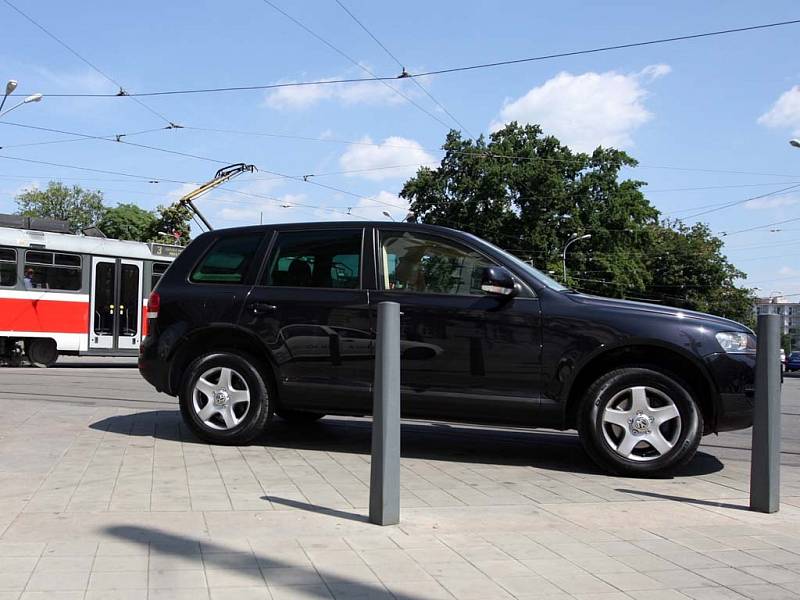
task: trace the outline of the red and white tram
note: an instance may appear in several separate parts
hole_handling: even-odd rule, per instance
[[[136,242],[0,226],[0,361],[13,364],[20,361],[23,352],[32,364],[45,367],[54,364],[59,354],[106,356],[135,356],[147,326],[146,303],[151,290],[182,248],[176,246]]]

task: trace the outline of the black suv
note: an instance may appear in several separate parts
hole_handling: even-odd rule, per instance
[[[402,412],[404,417],[558,429],[577,428],[588,452],[601,466],[621,474],[657,474],[684,464],[694,455],[703,434],[747,427],[751,424],[755,344],[752,330],[728,319],[662,306],[590,296],[568,289],[504,251],[470,234],[440,227],[400,223],[341,222],[246,227],[208,232],[195,239],[169,268],[148,301],[149,332],[141,347],[139,371],[159,391],[178,396],[184,419],[200,437],[217,444],[243,444],[259,436],[274,413],[289,421],[308,422],[327,414],[366,415],[371,413],[377,303],[392,300],[401,304]]]

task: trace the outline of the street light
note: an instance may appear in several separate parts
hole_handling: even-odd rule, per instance
[[[572,238],[568,241],[564,248],[562,253],[563,271],[564,283],[567,279],[567,275],[566,258],[567,250],[570,245],[578,241],[588,239],[592,237],[591,234],[585,234],[579,237],[577,234],[573,234]]]
[[[0,111],[2,111],[2,108],[5,103],[8,96],[13,93],[19,83],[15,80],[9,80],[6,85],[5,93],[1,102],[0,100]]]
[[[790,145],[796,148],[800,148],[800,139],[796,138],[795,139],[791,139],[789,142]]]
[[[10,108],[4,112],[0,113],[0,117],[2,117],[19,107],[25,104],[38,102],[43,99],[43,95],[40,93],[36,93],[25,98],[20,102],[14,106]]]
[[[393,221],[395,221],[395,220],[391,214],[387,211],[383,211],[382,214]]]

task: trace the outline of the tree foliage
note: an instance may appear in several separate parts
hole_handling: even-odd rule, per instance
[[[46,189],[42,190],[35,187],[26,189],[15,197],[18,209],[17,213],[26,216],[55,219],[67,221],[72,229],[77,231],[95,224],[102,218],[106,210],[103,204],[103,194],[99,191],[86,190],[76,184],[70,187],[60,182],[50,181]]]
[[[703,310],[743,320],[750,315],[750,292],[736,287],[734,281],[742,275],[720,252],[722,243],[703,225],[689,227],[677,222],[660,222],[658,210],[643,196],[643,181],[620,178],[621,169],[635,167],[637,162],[624,151],[599,147],[590,154],[574,152],[553,136],[545,135],[539,126],[511,123],[487,138],[463,139],[458,132],[450,131],[443,146],[445,155],[437,169],[422,168],[403,186],[400,196],[410,201],[411,220],[459,228],[473,233],[506,249],[544,271],[552,271],[561,279],[563,248],[572,235],[591,233],[591,239],[576,242],[569,248],[567,285],[600,295],[646,299],[687,308]]]
[[[51,181],[45,191],[34,188],[26,189],[15,198],[19,214],[67,221],[72,231],[77,232],[94,224],[108,237],[117,239],[185,245],[189,243],[191,214],[188,208],[172,205],[159,207],[154,211],[149,211],[131,203],[125,203],[109,208],[104,205],[102,192],[85,190],[77,185],[69,187],[60,182]]]
[[[192,216],[189,208],[185,206],[170,205],[168,206],[160,206],[156,209],[155,217],[150,234],[149,241],[164,243],[171,243],[184,246],[188,244],[190,240],[190,229],[189,224]]]
[[[120,204],[115,207],[107,209],[97,226],[107,237],[125,240],[148,241],[152,235],[156,218],[154,214],[134,204]]]

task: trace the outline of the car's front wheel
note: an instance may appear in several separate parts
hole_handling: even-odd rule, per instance
[[[600,466],[614,473],[635,476],[656,476],[668,473],[689,462],[695,454],[703,433],[703,419],[689,388],[673,375],[650,368],[632,367],[615,370],[604,375],[589,388],[584,397],[579,417],[579,430],[581,439],[588,453]]]
[[[231,352],[222,351],[202,355],[191,363],[184,376],[179,396],[180,406],[184,420],[199,437],[214,444],[235,445],[248,443],[260,435],[271,416],[269,383],[249,357]]]

